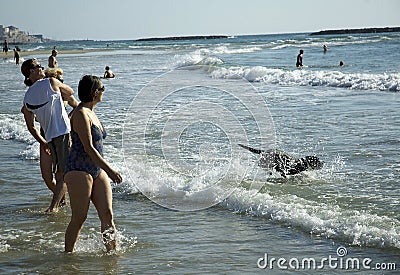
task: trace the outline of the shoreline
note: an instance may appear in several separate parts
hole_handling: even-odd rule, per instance
[[[220,39],[229,38],[229,36],[225,35],[201,35],[199,36],[183,36],[163,37],[156,37],[144,38],[136,39],[135,41],[143,42],[144,41],[165,41],[184,40],[197,40],[216,39]]]
[[[88,50],[58,50],[58,55],[71,54],[78,54],[94,52],[113,51],[110,49],[92,49]],[[31,56],[42,55],[46,55],[46,53],[49,57],[51,54],[51,50],[35,50],[31,51],[19,51],[20,57]],[[0,58],[3,59],[7,59],[9,58],[14,59],[14,53],[12,49],[8,51],[7,56],[4,51],[0,53]]]

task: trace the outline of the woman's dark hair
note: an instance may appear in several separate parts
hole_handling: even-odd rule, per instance
[[[96,89],[102,88],[101,87],[101,81],[99,77],[91,75],[86,75],[82,77],[83,78],[79,81],[78,88],[78,96],[81,101],[85,103],[93,101],[95,94]]]
[[[30,71],[33,67],[34,67],[33,62],[37,60],[35,58],[31,58],[24,61],[21,66],[21,72],[24,76],[25,77],[24,84],[28,86],[32,86],[33,84],[31,80],[29,79]]]

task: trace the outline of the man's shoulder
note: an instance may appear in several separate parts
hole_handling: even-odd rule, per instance
[[[25,98],[30,95],[34,93],[37,93],[37,90],[41,90],[43,88],[42,86],[50,85],[50,80],[47,78],[43,78],[38,80],[33,83],[33,85],[29,87],[25,94]]]

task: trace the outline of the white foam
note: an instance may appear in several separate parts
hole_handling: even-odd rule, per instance
[[[379,247],[391,247],[400,248],[400,221],[391,218],[353,209],[344,209],[337,205],[333,205],[304,199],[294,195],[280,195],[272,196],[267,193],[259,193],[255,194],[242,188],[238,188],[222,205],[232,210],[239,212],[262,217],[281,223],[298,228],[313,235],[323,236],[327,238],[343,240],[348,242],[353,245]]]
[[[19,156],[23,159],[28,160],[38,160],[40,156],[40,146],[38,142],[34,142],[34,143],[28,145],[24,151],[20,152]]]
[[[290,45],[277,45],[279,46],[275,46],[270,49],[274,50],[277,50],[285,48],[289,46]]]
[[[19,142],[26,143],[26,149],[22,151],[19,155],[22,159],[26,159],[33,160],[39,159],[39,145],[27,129],[24,122],[20,116],[7,114],[0,114],[0,139],[7,140],[14,140]]]
[[[12,250],[21,249],[20,244],[26,248],[23,244],[29,242],[29,249],[39,252],[48,251],[64,251],[64,245],[63,238],[64,232],[55,231],[53,232],[38,232],[33,229],[28,230],[14,229],[5,229],[0,235],[0,253],[4,253]],[[102,234],[99,232],[100,228],[90,227],[89,222],[87,221],[80,234],[74,250],[77,253],[93,254],[101,256],[104,255],[105,248],[102,239]],[[117,253],[124,253],[132,249],[137,243],[137,237],[127,235],[124,231],[117,228],[117,238],[118,242]]]
[[[174,209],[187,210],[193,210],[202,209],[217,204],[227,197],[233,189],[232,185],[238,185],[246,172],[247,164],[244,168],[242,160],[236,159],[231,162],[219,159],[207,160],[198,161],[198,165],[194,165],[176,170],[172,161],[150,155],[141,157],[137,156],[129,161],[129,182],[124,188],[123,192],[134,193],[139,191],[155,202],[165,207]]]
[[[228,45],[219,45],[213,48],[203,48],[181,55],[175,55],[173,61],[172,60],[173,67],[187,66],[192,65],[219,65],[223,64],[223,60],[215,55],[228,54],[235,54],[250,53],[262,50],[262,48],[257,46],[231,47]]]
[[[219,46],[217,47],[209,50],[209,53],[212,54],[235,54],[250,53],[258,51],[260,51],[263,49],[260,47],[255,47],[255,46],[239,48],[230,48],[226,46]]]
[[[7,140],[14,140],[22,142],[31,143],[35,140],[33,138],[30,134],[26,128],[26,127],[23,120],[21,120],[21,117],[17,115],[0,114],[0,139]]]
[[[77,253],[93,254],[100,255],[104,255],[103,252],[105,252],[105,247],[103,243],[102,236],[101,232],[98,232],[99,228],[90,227],[86,231],[84,227],[80,234],[74,250]],[[117,253],[124,253],[132,249],[137,243],[137,236],[125,236],[125,231],[120,231],[117,227],[117,234],[116,232],[118,242]]]
[[[259,66],[249,67],[235,66],[233,67],[216,69],[211,74],[212,78],[231,79],[235,79],[242,77],[251,82],[261,82],[269,84],[275,84],[287,86],[321,86],[347,88],[354,90],[370,90],[391,91],[396,92],[400,91],[400,73],[380,74],[345,73],[338,71],[329,71],[297,70],[291,70],[275,69]]]
[[[10,245],[8,244],[7,243],[5,240],[1,240],[0,245],[0,253],[3,253],[8,252],[9,248],[10,250]]]
[[[217,65],[224,64],[222,60],[216,57],[212,56],[209,55],[207,50],[203,50],[201,49],[190,53],[182,55],[175,55],[172,62],[173,67],[177,67],[193,65]]]
[[[45,48],[44,46],[37,46],[35,47],[30,49],[26,49],[26,51],[34,51],[46,49]]]

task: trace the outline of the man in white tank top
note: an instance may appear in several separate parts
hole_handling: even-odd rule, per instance
[[[49,143],[54,138],[64,134],[68,134],[70,131],[70,123],[64,105],[61,93],[53,90],[49,78],[38,79],[26,92],[23,102],[29,112],[30,111],[36,115],[36,119],[40,124],[44,132],[46,141]]]
[[[27,127],[32,136],[44,147],[47,154],[51,154],[53,161],[53,169],[56,179],[56,190],[54,193],[52,201],[49,207],[46,211],[51,212],[57,211],[58,206],[66,191],[66,187],[63,178],[66,160],[69,153],[70,142],[69,133],[71,128],[67,113],[65,109],[63,101],[66,100],[73,108],[79,104],[73,95],[74,91],[67,85],[62,83],[54,78],[48,78],[44,79],[45,75],[42,67],[36,59],[29,59],[24,61],[21,67],[21,71],[25,78],[24,82],[29,88],[24,97],[22,110]],[[38,130],[35,126],[35,119],[39,122],[44,133],[44,137],[41,136]]]

